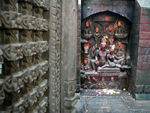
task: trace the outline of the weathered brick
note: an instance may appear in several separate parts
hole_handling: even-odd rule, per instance
[[[140,23],[143,24],[150,24],[150,17],[148,16],[141,16],[140,19]]]
[[[139,55],[138,58],[138,62],[150,62],[150,55]]]
[[[142,32],[140,34],[140,40],[144,40],[142,39],[146,40],[150,40],[150,32]],[[149,30],[150,31],[150,27]]]
[[[150,32],[150,24],[140,24],[140,31],[143,32],[143,31],[146,32]],[[149,34],[149,36],[150,36],[150,35]]]
[[[138,69],[136,72],[137,75],[142,75],[143,74],[143,70]]]
[[[150,63],[148,62],[142,63],[144,62],[138,62],[137,64],[137,68],[143,70],[143,71],[149,68],[150,67]]]
[[[139,40],[139,46],[142,47],[150,47],[150,40]]]
[[[139,47],[138,50],[138,54],[141,55],[150,55],[150,48]]]

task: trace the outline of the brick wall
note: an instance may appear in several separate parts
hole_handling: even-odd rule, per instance
[[[138,3],[140,7],[139,10],[140,10],[139,17],[140,15],[139,24],[139,37],[138,54],[137,63],[136,80],[136,93],[150,93],[150,2],[145,0],[140,0],[142,1],[137,0],[137,4]]]

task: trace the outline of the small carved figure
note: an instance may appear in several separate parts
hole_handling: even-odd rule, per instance
[[[108,84],[109,88],[113,89],[118,87],[118,86],[115,80],[114,81],[114,77],[111,77],[111,80]]]
[[[100,42],[100,36],[99,27],[97,26],[95,30],[94,37],[96,42]]]
[[[107,87],[107,82],[105,81],[105,77],[102,77],[101,82],[100,80],[98,84],[99,88],[101,88],[103,89]]]
[[[85,55],[86,54],[88,54],[89,47],[89,43],[85,43],[84,46]]]
[[[95,47],[94,45],[91,49],[90,47],[89,53],[90,51],[90,56],[91,66],[93,71],[96,71],[99,63],[98,64],[99,51],[99,50],[95,48]]]
[[[90,26],[90,22],[88,21],[86,21],[86,26],[83,32],[83,38],[87,39],[88,40],[93,36]]]
[[[114,35],[114,26],[113,25],[109,25],[106,29],[106,30],[110,35]]]
[[[90,48],[93,47],[97,48],[95,49],[99,48],[100,42],[100,35],[99,28],[98,25],[95,29],[94,38],[93,36],[90,40]]]
[[[84,70],[89,70],[90,68],[89,62],[90,63],[88,59],[89,58],[84,58]]]
[[[117,21],[115,24],[115,36],[119,38],[126,38],[128,35],[128,29],[126,25],[125,27],[125,23],[122,21]]]
[[[120,69],[121,65],[123,65],[124,61],[124,56],[120,56],[120,57],[113,53],[115,53],[115,45],[113,45],[110,49],[110,53],[107,55],[108,63],[110,67],[119,67]]]

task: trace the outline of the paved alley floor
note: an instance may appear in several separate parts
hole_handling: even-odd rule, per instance
[[[107,96],[104,95],[100,96],[95,96],[81,95],[81,97],[76,107],[78,108],[77,113],[150,113],[150,100],[137,100],[133,99],[129,93],[125,92],[119,95]]]

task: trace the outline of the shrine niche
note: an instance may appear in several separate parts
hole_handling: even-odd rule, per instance
[[[130,63],[129,46],[130,24],[130,22],[125,18],[117,14],[109,12],[103,12],[91,16],[83,20],[82,23],[81,45],[81,88],[100,89],[108,88],[112,89],[113,88],[118,88],[122,89],[124,88],[128,88],[128,77],[130,73],[130,66],[129,61]]]

